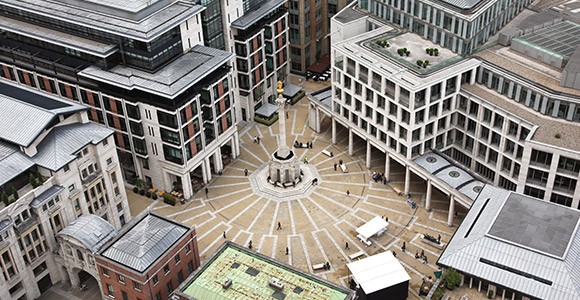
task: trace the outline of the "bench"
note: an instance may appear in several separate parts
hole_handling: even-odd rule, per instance
[[[348,173],[348,169],[347,169],[346,165],[342,164],[341,163],[340,167],[344,173]]]
[[[333,157],[333,154],[330,152],[326,150],[322,150],[322,153],[330,157]]]
[[[353,260],[359,257],[364,255],[364,252],[363,251],[359,251],[350,255],[349,256],[350,259]]]
[[[401,196],[402,194],[401,190],[396,187],[393,187],[393,191],[398,195]]]
[[[320,263],[322,264],[317,264],[312,266],[313,268],[313,270],[317,270],[324,269],[324,263]]]

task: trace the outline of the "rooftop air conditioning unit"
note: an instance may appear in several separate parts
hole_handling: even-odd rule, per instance
[[[232,281],[232,280],[228,278],[228,279],[225,280],[222,284],[223,289],[226,290],[231,286],[233,282]]]
[[[273,278],[269,280],[269,286],[275,289],[275,290],[282,291],[284,287],[284,285],[276,279],[274,278]]]

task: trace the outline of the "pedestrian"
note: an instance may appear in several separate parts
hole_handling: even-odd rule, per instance
[[[423,248],[421,252],[421,257],[425,257]]]
[[[257,136],[254,136],[254,143],[257,143]]]
[[[343,160],[339,160],[339,164],[342,165],[343,164]]]
[[[416,251],[415,257],[416,259],[420,258],[419,255],[418,251]]]
[[[337,163],[334,163],[334,171],[337,171]]]
[[[282,229],[281,224],[279,221],[278,224],[277,230],[281,230]]]
[[[286,119],[290,118],[289,117],[287,110],[286,113]]]
[[[385,221],[388,222],[389,222],[388,215],[386,218],[385,216]]]
[[[427,256],[424,256],[423,259],[424,259],[423,263],[426,264],[428,264],[428,261]]]
[[[401,250],[402,248],[402,252],[405,252],[406,248],[406,244],[404,240]]]
[[[246,169],[244,171],[246,177],[248,174],[248,170]]]
[[[349,248],[348,242],[346,242],[345,247],[346,250],[350,249]]]
[[[393,249],[392,253],[395,258],[396,258],[396,253]]]
[[[256,137],[257,141],[257,144],[260,144],[260,137]]]
[[[350,191],[348,189],[346,192],[347,197],[348,196],[350,195]]]
[[[308,159],[306,156],[304,159],[304,163],[307,164],[308,164]]]
[[[286,249],[286,255],[289,255],[289,250],[287,246]]]
[[[227,238],[226,235],[226,231],[224,231],[223,234],[223,238],[226,239]]]
[[[205,187],[205,191],[206,197],[207,199],[209,191],[207,187]]]
[[[252,242],[250,239],[249,243],[249,247],[248,245],[249,249],[252,249]]]
[[[383,182],[385,186],[387,183],[387,179],[385,178],[383,178]]]
[[[438,240],[437,238],[438,242],[439,243],[440,243],[441,237],[440,233],[439,235],[438,233]]]
[[[459,217],[458,216],[458,212],[456,210],[454,214],[455,218]]]

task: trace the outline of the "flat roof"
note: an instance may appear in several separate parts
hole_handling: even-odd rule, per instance
[[[437,261],[438,265],[454,268],[461,272],[519,292],[533,298],[542,299],[575,300],[580,298],[580,275],[578,262],[580,258],[580,230],[574,221],[580,213],[578,210],[510,191],[487,184],[483,189]],[[551,253],[560,253],[565,243],[567,248],[561,257]],[[550,236],[561,230],[565,235]],[[554,249],[550,249],[551,242],[556,244]]]
[[[240,246],[228,240],[199,268],[184,282],[180,286],[177,293],[181,296],[191,299],[274,299],[285,300],[312,299],[329,300],[352,299],[354,292],[345,287],[341,287],[326,280],[300,270],[253,251]],[[279,291],[269,287],[268,283],[273,278],[283,284],[283,289]],[[226,290],[221,286],[228,279],[232,279],[232,285]]]
[[[356,229],[356,232],[360,234],[366,238],[367,239],[371,237],[377,233],[378,232],[386,228],[389,224],[389,223],[385,221],[385,220],[378,216],[374,217],[374,218],[367,222],[363,225]]]
[[[177,96],[186,89],[194,85],[202,80],[212,72],[225,65],[234,57],[234,54],[224,51],[200,45],[196,45],[188,52],[178,58],[155,73],[151,73],[122,65],[118,65],[110,69],[106,70],[94,65],[84,69],[78,74],[81,76],[130,90],[136,89],[171,99]]]
[[[138,20],[134,20],[129,17],[122,17],[114,15],[116,8],[111,8],[110,10],[94,9],[87,9],[86,7],[76,6],[72,0],[70,5],[66,1],[50,0],[2,0],[1,6],[6,6],[24,10],[34,14],[58,20],[83,27],[94,28],[105,32],[138,40],[147,42],[154,39],[196,15],[206,8],[186,1],[170,1],[165,5],[153,11],[145,17]],[[120,6],[122,2],[117,2]]]
[[[389,250],[366,258],[349,263],[347,266],[354,278],[360,285],[364,292],[368,295],[372,293],[401,283],[406,281],[410,281],[410,277],[401,264]]]
[[[514,39],[514,40],[556,57],[562,58],[564,60],[569,60],[574,52],[580,45],[580,25],[567,21],[563,21],[540,29],[533,32]]]
[[[58,235],[67,235],[79,241],[89,250],[93,253],[97,252],[104,244],[110,240],[117,234],[117,230],[108,222],[99,216],[92,214],[85,214],[74,220],[66,227],[56,234]]]
[[[359,19],[366,16],[366,14],[354,8],[354,6],[347,6],[336,14],[333,18],[337,21],[343,24],[346,24]]]
[[[103,257],[141,273],[145,271],[176,243],[189,231],[188,227],[178,223],[169,220],[156,214],[150,213],[144,215],[139,219],[125,226],[123,231],[119,233],[116,237],[100,254]]]
[[[244,15],[235,20],[231,23],[231,27],[236,29],[245,30],[264,17],[279,7],[289,1],[287,0],[266,0],[259,4],[252,10],[243,14]]]
[[[63,32],[36,25],[2,16],[0,16],[0,29],[15,33],[35,39],[47,42],[76,50],[100,57],[106,57],[117,50],[117,44],[112,44],[102,43]]]
[[[548,205],[544,202],[538,201],[530,201],[529,197],[520,194],[512,193],[507,199],[503,207],[493,223],[488,234],[495,237],[526,247],[551,254],[558,257],[563,257],[570,243],[572,235],[575,233],[580,215],[580,211],[570,209],[564,206],[558,205]]]

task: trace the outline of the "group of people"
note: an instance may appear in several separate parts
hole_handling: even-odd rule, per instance
[[[313,143],[312,141],[308,142],[306,142],[306,144],[303,143],[296,140],[294,144],[294,147],[298,148],[302,148],[305,144],[306,146],[306,148],[311,148],[313,147]]]
[[[420,256],[418,251],[416,251],[415,258],[418,259],[423,259],[423,263],[425,264],[429,263],[428,262],[427,256],[424,254],[424,250],[421,250],[421,252]]]
[[[383,182],[383,184],[387,185],[387,180],[385,176],[384,177],[384,173],[380,173],[380,174],[375,171],[373,171],[373,175],[372,176],[373,180],[375,183],[379,182]]]
[[[255,143],[259,144],[260,142],[260,137],[259,136],[255,136],[254,139],[254,143]]]

